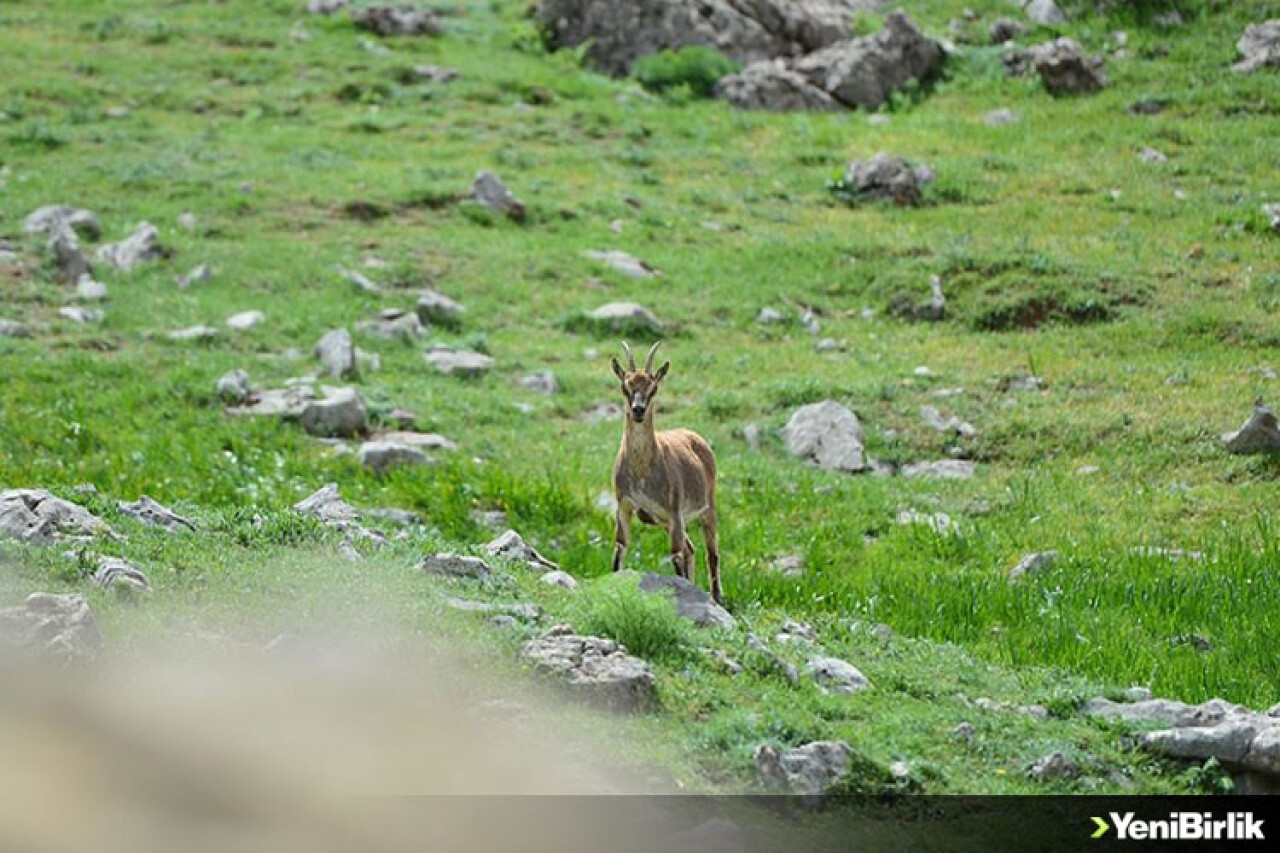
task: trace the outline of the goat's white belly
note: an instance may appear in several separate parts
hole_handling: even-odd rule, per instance
[[[643,495],[629,495],[630,501],[635,505],[637,509],[642,510],[654,519],[659,525],[667,525],[670,521],[670,512],[659,503]],[[685,523],[699,519],[706,512],[706,506],[695,508],[682,508],[681,517]]]

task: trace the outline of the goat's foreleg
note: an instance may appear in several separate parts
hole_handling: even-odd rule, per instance
[[[624,562],[630,536],[631,519],[633,510],[631,504],[624,500],[619,500],[615,516],[615,545],[612,566],[612,571],[616,572],[620,570]]]
[[[687,555],[686,547],[687,537],[684,522],[678,511],[672,511],[670,527],[671,559],[677,574],[687,580],[691,580],[690,575],[692,563],[686,559]]]

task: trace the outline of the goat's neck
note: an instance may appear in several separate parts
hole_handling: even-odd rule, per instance
[[[657,445],[653,414],[638,424],[624,414],[626,424],[623,439],[623,454],[628,466],[634,470],[644,470],[652,465],[657,455]]]

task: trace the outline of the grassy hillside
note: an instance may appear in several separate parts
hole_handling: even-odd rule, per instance
[[[1280,243],[1259,208],[1280,198],[1276,73],[1229,74],[1243,26],[1278,13],[1273,2],[1186,3],[1187,25],[1166,29],[1124,13],[1078,16],[1065,30],[1091,52],[1113,53],[1123,29],[1128,57],[1108,59],[1109,88],[1095,97],[1052,99],[1036,79],[1006,77],[998,48],[961,43],[935,87],[869,116],[741,114],[716,101],[665,99],[581,68],[572,52],[545,53],[521,2],[455,3],[445,38],[380,40],[337,18],[306,17],[298,0],[187,2],[19,0],[0,7],[0,231],[20,257],[0,267],[0,316],[32,327],[30,339],[0,338],[0,486],[42,486],[64,494],[89,481],[109,500],[147,494],[203,521],[200,545],[131,541],[160,593],[141,608],[159,622],[166,605],[225,615],[286,595],[263,548],[333,548],[324,531],[288,520],[287,507],[330,480],[355,504],[419,510],[435,530],[389,559],[402,572],[432,542],[485,542],[472,510],[504,509],[514,527],[581,580],[608,573],[613,521],[595,505],[608,483],[621,422],[583,422],[580,413],[617,395],[608,364],[618,336],[587,333],[573,318],[608,301],[640,301],[665,321],[670,373],[658,425],[694,427],[710,439],[721,463],[721,538],[729,609],[764,631],[784,614],[811,620],[848,651],[874,661],[877,640],[846,625],[884,623],[906,639],[880,676],[898,687],[847,717],[832,697],[810,697],[770,735],[794,740],[797,719],[847,732],[905,694],[936,721],[868,752],[879,761],[958,722],[954,678],[1067,706],[1092,684],[1147,684],[1160,695],[1271,705],[1280,693],[1275,460],[1228,456],[1217,439],[1276,386],[1255,368],[1274,365]],[[213,391],[219,375],[243,367],[261,388],[316,370],[310,350],[323,333],[412,302],[426,285],[466,304],[463,323],[407,345],[354,335],[382,364],[355,383],[377,413],[403,406],[461,447],[432,466],[377,475],[286,423],[226,416]],[[113,241],[145,219],[158,226],[172,257],[124,275],[98,270],[111,292],[101,324],[77,325],[56,315],[71,300],[20,223],[36,207],[56,201],[94,209]],[[871,456],[897,463],[939,459],[952,450],[979,463],[972,481],[832,475],[791,460],[774,435],[797,405],[828,398],[847,404],[865,423]],[[826,189],[850,159],[883,150],[930,164],[939,177],[922,207],[847,206]],[[709,755],[733,745],[732,773],[763,726],[719,680],[711,699],[679,681],[676,666],[664,678],[680,712],[695,720],[719,708],[716,725],[690,736]],[[530,209],[523,224],[453,201],[481,168],[495,170]],[[965,6],[979,13],[961,32],[979,43],[1004,1],[902,3],[927,32],[940,38]],[[484,348],[497,367],[476,382],[436,375],[420,351],[437,340]],[[758,325],[760,308],[809,304],[844,350],[822,353],[801,324]],[[934,274],[949,298],[949,320],[915,325],[890,316],[895,297],[926,298]],[[662,277],[638,283],[582,256],[589,249],[624,249],[660,269]],[[14,588],[75,582],[76,569],[40,553]],[[1012,586],[1005,573],[1024,553],[1049,549],[1064,556],[1051,570]],[[937,772],[942,788],[1002,790],[983,765]],[[919,416],[925,404],[974,424],[976,436],[957,440],[934,431]],[[960,527],[954,535],[894,522],[902,509],[947,513]],[[641,533],[628,564],[654,570],[667,549],[664,534]],[[1037,747],[1000,727],[1000,757],[1015,774]],[[549,398],[516,387],[518,377],[547,368],[563,389]],[[202,323],[223,328],[212,343],[176,343],[165,332]],[[335,271],[344,264],[387,286],[382,294],[361,293]],[[1105,750],[1098,729],[1066,720],[1063,737]],[[803,576],[780,577],[768,565],[789,552],[806,557]],[[256,308],[267,320],[245,333],[224,328],[224,318]],[[455,82],[417,82],[414,65],[458,68]],[[200,263],[212,266],[212,280],[181,290],[174,280]],[[1160,115],[1133,115],[1127,108],[1143,96],[1169,100]],[[983,117],[1004,107],[1020,121],[992,128]],[[1010,378],[1041,376],[1040,390],[1009,390]],[[764,430],[758,451],[740,436],[749,423]],[[1200,552],[1202,559],[1170,559],[1159,548]],[[1153,164],[1138,156],[1148,146],[1169,157]]]

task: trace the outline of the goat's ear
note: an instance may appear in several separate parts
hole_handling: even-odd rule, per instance
[[[665,361],[654,375],[655,381],[661,382],[667,374],[670,367],[670,361]]]
[[[625,380],[626,375],[620,363],[616,357],[611,357],[611,364],[613,372],[615,373],[620,380]]]

